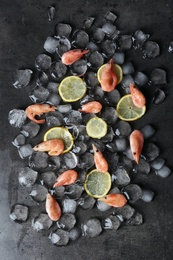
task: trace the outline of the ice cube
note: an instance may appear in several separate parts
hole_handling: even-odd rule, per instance
[[[68,186],[66,186],[65,191],[65,196],[66,194],[67,198],[74,199],[78,199],[80,198],[82,194],[84,189],[83,186],[77,185],[79,184],[72,184]]]
[[[100,46],[102,54],[103,54],[103,56],[110,58],[111,58],[113,54],[114,54],[117,47],[115,42],[112,40],[106,39],[106,40],[102,42]]]
[[[86,74],[85,78],[86,82],[88,86],[88,87],[92,87],[93,88],[97,86],[98,86],[99,83],[95,72],[91,71],[90,71]]]
[[[38,152],[40,151],[36,152],[32,152],[34,153],[30,156],[29,161],[29,166],[34,169],[40,169],[38,170],[46,168],[48,164],[48,155],[46,153],[42,152]]]
[[[50,6],[48,9],[48,17],[49,21],[52,21],[54,19],[55,13],[55,7],[54,6]]]
[[[159,56],[160,54],[160,46],[158,45],[159,44],[153,41],[148,41],[144,44],[143,49],[143,57],[146,58],[155,58]]]
[[[69,111],[69,112],[64,119],[65,123],[68,124],[73,124],[77,125],[81,124],[82,120],[82,116],[81,112],[74,110],[73,110]]]
[[[117,30],[116,26],[109,22],[107,22],[103,24],[102,29],[108,37],[110,37],[114,39],[118,37]]]
[[[72,153],[73,152],[76,154],[80,154],[78,155],[84,154],[87,150],[88,147],[87,146],[83,141],[76,141],[73,147]]]
[[[105,36],[105,32],[101,29],[103,28],[95,28],[92,33],[92,37],[95,42],[98,43],[102,42]]]
[[[52,243],[57,246],[66,246],[68,244],[69,240],[69,232],[66,231],[61,229],[57,229],[57,230],[50,234],[49,238],[50,238]]]
[[[108,210],[112,207],[110,206],[104,202],[100,200],[98,200],[96,204],[97,207],[99,211],[103,212]]]
[[[24,167],[24,168],[19,169],[18,178],[19,184],[21,184],[23,186],[28,187],[28,188],[33,186],[34,185],[36,181],[38,176],[38,172],[33,170],[32,169],[28,167]]]
[[[135,77],[134,75],[134,80],[136,84],[140,87],[143,86],[148,83],[149,80],[147,75],[146,75],[142,72],[136,72]]]
[[[58,38],[59,40],[59,42],[56,49],[56,53],[59,55],[60,59],[63,54],[71,49],[71,44],[69,40],[64,36]]]
[[[84,28],[85,30],[86,28],[86,30],[90,28],[92,26],[95,19],[94,17],[87,17],[87,18],[84,22],[84,26],[83,24]]]
[[[110,106],[114,106],[114,108],[120,99],[120,94],[118,90],[116,89],[113,90],[113,91],[105,93],[105,97],[106,103],[110,105]]]
[[[158,68],[157,68],[155,69],[151,72],[151,75],[150,80],[152,85],[160,85],[168,83],[166,81],[166,71],[162,69]]]
[[[130,184],[125,187],[123,187],[122,192],[127,196],[130,203],[134,203],[140,199],[142,195],[142,190],[139,185],[135,184]]]
[[[153,143],[146,143],[144,146],[144,148],[142,152],[142,153],[144,156],[148,161],[152,161],[158,157],[160,152],[160,150],[158,146]]]
[[[58,105],[57,108],[58,111],[63,114],[69,113],[72,109],[72,105],[70,104],[66,104],[64,105]]]
[[[47,88],[50,93],[52,93],[52,92],[57,94],[59,84],[58,83],[49,81],[47,85]]]
[[[56,62],[53,62],[50,68],[50,72],[52,77],[57,80],[61,80],[62,78],[63,77],[64,77],[67,71],[67,69],[66,65],[65,65],[60,61]]]
[[[87,48],[86,47],[89,42],[89,35],[83,30],[77,29],[73,34],[73,40],[72,44],[77,47],[85,49],[83,48]]]
[[[95,237],[99,236],[102,231],[102,229],[100,221],[96,218],[92,218],[86,221],[81,225],[82,233],[83,236],[92,237],[90,238]]]
[[[116,171],[112,174],[112,178],[114,182],[117,186],[125,186],[129,184],[130,182],[131,181],[129,176],[126,170],[122,167],[118,166]]]
[[[75,213],[76,211],[77,206],[77,202],[75,200],[71,199],[64,199],[62,203],[62,209],[64,213]]]
[[[50,93],[45,87],[37,85],[32,91],[30,95],[29,96],[31,100],[35,103],[42,103],[46,101]]]
[[[69,231],[69,239],[73,241],[77,240],[80,236],[81,234],[81,230],[78,228],[75,227],[73,228]]]
[[[23,159],[28,157],[32,155],[33,151],[32,146],[29,144],[25,144],[21,146],[20,146],[18,150],[19,154],[19,156]]]
[[[56,181],[57,177],[53,171],[49,171],[42,173],[40,177],[40,179],[43,183],[45,185],[50,188],[52,188],[54,184]]]
[[[32,188],[32,189],[29,195],[33,198],[32,199],[38,203],[42,202],[46,200],[46,196],[48,192],[48,189],[44,186],[39,184],[35,184]]]
[[[17,88],[23,88],[27,86],[28,86],[29,82],[30,84],[32,73],[33,75],[33,71],[29,69],[24,69],[22,70],[17,70],[17,72],[15,74],[15,82],[13,84],[14,87]]]
[[[129,133],[130,135],[132,128],[131,130],[131,125],[127,122],[123,121],[119,121],[117,125],[116,126],[115,134],[120,137],[125,137],[129,136]]]
[[[47,214],[42,213],[40,214],[35,218],[32,221],[32,226],[34,230],[38,231],[42,230],[46,230],[48,229],[52,226],[53,222],[49,217]]]
[[[112,125],[114,125],[117,121],[118,119],[116,111],[113,107],[104,107],[106,108],[102,109],[101,116],[101,118],[107,122],[107,124]]]
[[[164,165],[160,168],[160,169],[156,171],[156,174],[163,178],[167,178],[172,172],[170,168],[168,166]]]
[[[40,127],[39,125],[32,121],[29,121],[29,122],[23,125],[21,129],[21,133],[26,137],[32,138],[34,137],[39,133]]]
[[[61,217],[57,222],[58,229],[59,228],[60,228],[67,231],[71,230],[75,225],[76,223],[76,218],[74,214],[70,213],[65,213],[67,214],[63,214]]]
[[[130,93],[129,85],[131,84],[135,84],[134,80],[131,75],[125,75],[122,80],[121,83],[122,88],[125,89],[126,93]]]
[[[72,75],[78,76],[82,76],[86,73],[87,69],[87,61],[83,59],[81,59],[73,63],[70,70]]]
[[[142,189],[142,195],[141,199],[145,202],[151,202],[152,201],[154,196],[154,192],[150,190]]]
[[[63,158],[63,160],[67,168],[72,169],[73,169],[77,166],[78,162],[78,156],[76,155],[72,152],[67,152],[69,153],[64,154],[62,158]]]
[[[94,166],[94,158],[92,154],[87,152],[86,153],[80,156],[78,166],[80,169],[85,169],[87,170]]]
[[[141,225],[143,222],[143,217],[141,213],[137,212],[127,221],[127,224],[134,225]]]
[[[8,115],[8,120],[10,124],[11,125],[15,127],[21,128],[22,126],[25,122],[27,117],[26,118],[26,114],[24,110],[18,109],[14,109],[10,111]]]
[[[64,125],[64,122],[63,117],[61,113],[57,111],[53,111],[55,112],[51,112],[46,115],[46,124],[50,127],[56,126],[60,126]]]
[[[61,100],[61,98],[57,93],[54,92],[50,93],[50,94],[46,102],[47,103],[53,106],[58,106],[60,104]]]
[[[10,219],[12,219],[14,221],[21,223],[21,222],[25,222],[27,220],[28,216],[28,207],[20,204],[16,204],[12,207],[10,215]]]
[[[135,70],[134,71],[134,67],[132,63],[133,62],[127,62],[123,63],[121,67],[123,71],[123,74],[126,75],[133,74]]]
[[[147,161],[142,158],[140,158],[139,163],[135,165],[133,170],[134,170],[135,173],[140,174],[138,173],[143,174],[149,174],[150,172],[150,165]]]
[[[110,11],[108,11],[105,16],[105,19],[110,22],[114,23],[116,20],[117,19],[117,15],[116,15]]]
[[[49,36],[49,38],[48,36],[44,44],[44,48],[47,52],[52,54],[55,53],[57,45],[58,45],[59,41],[57,38],[54,38]]]
[[[98,47],[94,42],[91,41],[87,44],[86,49],[90,51],[90,53],[94,51],[98,51],[99,48]]]
[[[100,52],[96,51],[94,51],[89,55],[88,62],[88,66],[89,66],[95,69],[99,68],[102,64],[103,66],[104,60],[104,59]]]
[[[56,195],[57,199],[62,199],[63,198],[65,194],[64,195],[65,189],[65,187],[63,186],[57,186],[59,187],[55,187],[54,190],[54,191]]]
[[[144,43],[150,36],[149,34],[145,34],[144,32],[140,30],[136,30],[133,36],[134,45],[133,43],[133,45],[134,49],[138,49],[142,47]]]
[[[168,52],[172,53],[173,51],[173,41],[170,41],[168,48]]]
[[[165,100],[166,96],[165,92],[161,89],[157,89],[154,94],[154,96],[152,101],[154,105],[159,105],[160,104]]]
[[[51,57],[45,54],[41,54],[37,56],[35,61],[35,65],[38,70],[45,71],[49,69],[51,65],[52,61]]]
[[[59,37],[64,36],[68,38],[69,38],[70,34],[71,34],[72,28],[69,24],[62,23],[58,23],[55,27],[55,35],[57,36],[61,36]]]
[[[95,203],[95,199],[91,197],[86,194],[84,194],[84,196],[83,194],[81,198],[79,198],[79,199],[77,203],[79,204],[77,205],[80,205],[82,209],[91,209],[93,208]]]
[[[114,63],[119,64],[120,64],[120,65],[124,63],[125,57],[125,56],[124,52],[117,52],[117,50],[113,56],[113,59]]]
[[[114,142],[116,147],[116,151],[120,152],[124,152],[127,148],[128,147],[128,143],[127,139],[122,137],[123,138],[116,138]]]
[[[12,142],[13,145],[17,147],[19,147],[25,144],[26,140],[25,136],[23,134],[19,133],[14,139]]]
[[[140,129],[143,134],[145,140],[146,138],[146,140],[152,137],[155,133],[155,129],[152,127],[154,126],[152,126],[148,124],[148,125],[145,126]]]
[[[152,161],[151,164],[151,168],[153,168],[155,170],[160,170],[163,166],[165,162],[165,160],[163,158],[159,157],[158,157]]]
[[[135,211],[135,209],[129,205],[127,203],[125,206],[118,208],[114,208],[113,214],[117,216],[119,218],[124,221],[129,219],[134,215]]]
[[[111,215],[102,221],[103,229],[110,230],[117,230],[119,227],[121,222],[120,221],[117,217],[118,216]]]
[[[120,35],[118,39],[119,45],[121,50],[123,51],[131,49],[133,41],[132,43],[132,36],[130,35]]]

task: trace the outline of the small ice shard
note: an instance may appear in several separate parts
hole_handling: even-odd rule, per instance
[[[99,236],[102,231],[102,229],[100,221],[96,218],[92,218],[86,221],[81,225],[82,233],[83,236],[91,237],[91,238]]]
[[[32,169],[28,167],[23,167],[25,168],[21,168],[19,171],[18,178],[19,184],[21,184],[23,186],[28,187],[32,187],[36,181],[38,176],[38,172],[33,170]]]
[[[159,43],[157,43],[153,41],[148,41],[144,44],[143,49],[143,57],[146,58],[155,58],[159,56],[160,54],[160,48],[158,44]]]
[[[85,19],[83,27],[85,28],[83,29],[87,29],[86,30],[90,28],[93,24],[95,19],[94,17],[87,17],[89,18]]]
[[[25,69],[21,70],[17,70],[17,72],[15,74],[15,81],[13,85],[16,88],[23,88],[27,86],[30,82],[33,71],[29,69]]]
[[[154,94],[153,100],[152,101],[154,105],[159,105],[160,104],[165,100],[166,96],[165,92],[163,90],[159,89],[157,89]]]
[[[27,220],[28,216],[28,207],[20,204],[16,204],[12,207],[10,215],[10,219],[12,219],[14,221],[21,223],[21,222],[25,222]]]
[[[173,41],[170,41],[168,48],[168,52],[172,53],[173,51]]]
[[[11,125],[15,127],[21,128],[24,123],[25,123],[26,119],[27,118],[24,110],[18,109],[14,109],[10,111],[8,115],[8,120],[10,124]]]
[[[49,21],[52,21],[54,19],[55,13],[55,7],[54,6],[50,6],[48,9],[48,17]]]

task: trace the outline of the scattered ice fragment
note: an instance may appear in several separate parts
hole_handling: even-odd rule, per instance
[[[82,194],[84,189],[82,188],[84,187],[77,184],[72,184],[68,186],[66,186],[65,191],[65,196],[66,194],[67,198],[74,199],[78,199],[80,198]]]
[[[49,238],[50,238],[52,243],[56,246],[66,246],[68,244],[69,240],[69,232],[66,231],[61,229],[57,229],[57,230],[50,234]]]
[[[21,133],[19,133],[14,139],[12,142],[13,145],[17,147],[19,147],[25,144],[26,140],[25,136]]]
[[[38,176],[38,172],[33,170],[32,169],[28,167],[23,167],[25,168],[21,168],[19,171],[18,178],[19,184],[28,188],[33,186],[34,185],[36,181]]]
[[[112,215],[110,215],[110,216],[103,220],[102,223],[103,229],[110,230],[117,230],[119,227],[121,222],[120,221],[117,217],[118,216]]]
[[[99,211],[103,212],[108,210],[112,207],[110,206],[104,202],[100,200],[97,200],[97,201],[96,205]]]
[[[52,226],[53,222],[49,217],[47,214],[42,213],[40,214],[32,220],[32,226],[34,230],[38,231],[42,230],[46,230],[50,228]]]
[[[165,160],[163,158],[159,157],[158,157],[152,161],[151,164],[151,168],[152,168],[157,171],[158,170],[160,170],[163,166],[165,162]]]
[[[92,37],[95,42],[98,43],[102,42],[105,36],[105,32],[101,29],[103,28],[95,28],[92,33]]]
[[[105,16],[105,19],[110,22],[114,23],[116,20],[117,19],[117,15],[116,15],[110,11],[108,11]]]
[[[124,63],[125,57],[125,56],[124,52],[117,52],[117,50],[113,56],[113,59],[114,63],[119,64],[120,64],[120,65]]]
[[[123,73],[125,75],[133,74],[135,70],[134,71],[134,67],[132,63],[133,62],[124,62],[121,67],[122,67]]]
[[[29,96],[31,100],[35,103],[42,103],[46,101],[50,93],[49,93],[48,89],[45,88],[45,87],[37,85],[32,91],[30,95]]]
[[[77,240],[80,236],[81,234],[81,230],[78,228],[75,227],[73,228],[69,231],[69,239],[73,241]]]
[[[101,118],[107,122],[107,124],[112,125],[114,125],[117,121],[118,119],[116,111],[113,107],[107,107],[109,106],[105,107],[106,108],[102,109],[101,115]]]
[[[123,121],[119,121],[117,125],[116,126],[115,134],[120,137],[125,137],[129,136],[129,133],[130,135],[132,128],[131,130],[131,125],[127,122]]]
[[[71,199],[64,199],[62,203],[62,207],[63,213],[75,213],[77,208],[77,202],[75,200]]]
[[[152,125],[148,125],[150,124],[146,125],[139,130],[143,133],[143,135],[145,140],[149,139],[150,138],[155,134],[155,130]]]
[[[118,208],[114,208],[113,214],[117,216],[119,218],[124,221],[129,219],[134,215],[135,211],[135,209],[129,205],[127,203],[125,206]]]
[[[54,6],[50,6],[48,9],[48,17],[49,21],[52,21],[54,19],[55,13],[55,7]]]
[[[168,48],[168,52],[172,53],[173,51],[173,41],[170,41]]]
[[[81,226],[82,231],[82,235],[85,236],[90,237],[90,238],[99,236],[102,231],[102,229],[100,221],[96,218],[92,218],[84,222]]]
[[[27,220],[28,216],[28,207],[20,204],[16,204],[12,207],[10,215],[10,219],[12,219],[14,221],[21,223],[21,222],[25,222]]]
[[[17,73],[16,71],[14,78],[15,76],[15,82],[13,84],[14,87],[17,88],[23,88],[27,86],[30,82],[33,71],[29,69],[24,69],[22,70],[17,70]]]
[[[66,65],[65,65],[60,61],[56,62],[53,62],[50,68],[50,72],[52,77],[57,80],[58,80],[62,79],[63,75],[64,77],[67,71],[67,69]]]
[[[41,54],[37,56],[35,61],[35,65],[38,70],[45,71],[49,69],[51,65],[52,61],[51,57],[45,54]]]
[[[26,137],[32,138],[36,136],[39,132],[40,128],[40,125],[35,123],[36,122],[30,121],[29,122],[23,125],[21,129],[21,133]]]
[[[128,200],[129,200],[130,203],[134,203],[140,199],[142,195],[142,190],[139,185],[135,184],[130,184],[125,187],[123,187],[122,191],[124,194],[125,195],[126,195]]]
[[[63,114],[69,113],[72,109],[72,105],[70,104],[65,104],[63,105],[58,105],[57,108],[58,111]]]
[[[78,76],[82,76],[86,73],[87,69],[87,61],[83,59],[81,59],[73,63],[70,70],[72,75]]]
[[[149,79],[147,75],[146,75],[142,72],[136,72],[135,77],[134,75],[134,80],[136,84],[140,87],[143,86],[148,83]]]
[[[38,203],[45,201],[46,197],[46,196],[48,192],[47,188],[44,186],[39,184],[35,184],[32,188],[32,189],[29,195],[33,198],[32,199]]]
[[[154,69],[151,73],[150,80],[152,85],[160,85],[168,83],[166,81],[166,71],[162,69],[158,68]]]
[[[146,41],[150,36],[149,34],[145,34],[144,32],[140,30],[136,30],[133,36],[133,40],[134,44],[133,45],[134,49],[140,49],[143,45],[145,41],[146,43]]]
[[[164,165],[163,164],[162,168],[161,168],[155,172],[157,173],[156,174],[163,178],[167,178],[171,173],[172,172],[170,168],[168,166]]]
[[[145,202],[151,202],[152,201],[154,196],[154,192],[150,190],[142,189],[142,194],[141,199]]]
[[[40,177],[40,179],[43,183],[45,185],[49,188],[52,188],[54,184],[56,181],[57,177],[53,171],[49,171],[42,173]]]
[[[44,44],[44,48],[47,52],[52,54],[55,53],[57,45],[58,45],[59,41],[58,39],[54,38],[49,36],[49,38],[48,36]]]
[[[50,127],[56,126],[60,126],[64,125],[64,122],[63,117],[61,113],[57,111],[53,111],[55,112],[50,112],[47,114],[46,115],[46,124]]]
[[[133,41],[132,43],[132,36],[130,35],[120,35],[118,39],[119,44],[120,48],[120,50],[124,51],[127,50],[131,49]]]
[[[57,36],[61,36],[59,37],[64,36],[68,38],[69,38],[70,34],[71,34],[72,28],[69,24],[62,23],[58,23],[55,27],[55,35]]]
[[[130,178],[126,170],[122,167],[118,166],[117,169],[112,175],[113,182],[118,186],[125,186],[129,184],[131,180],[130,179]]]
[[[86,30],[90,28],[92,26],[95,19],[94,17],[89,17],[84,21],[84,25],[83,26],[85,30],[86,28]]]
[[[154,105],[159,105],[160,104],[165,100],[166,96],[165,92],[163,90],[159,89],[157,89],[154,94],[153,100],[152,101]]]
[[[25,144],[21,146],[20,146],[18,150],[19,154],[19,156],[23,159],[28,157],[32,155],[33,151],[32,146],[29,144]]]
[[[8,120],[10,124],[11,125],[15,127],[21,128],[22,126],[25,122],[26,118],[27,118],[24,110],[18,109],[14,109],[10,111],[8,115]]]
[[[135,164],[133,171],[138,174],[140,173],[141,174],[149,174],[150,172],[150,165],[147,161],[142,158],[141,157],[138,164]]]
[[[75,225],[76,223],[76,218],[74,214],[70,213],[65,213],[67,214],[63,214],[61,217],[57,222],[58,229],[59,228],[60,228],[67,231],[71,230]]]
[[[115,42],[111,40],[107,39],[106,40],[102,42],[100,46],[103,57],[104,56],[109,58],[112,57],[113,53],[114,54],[117,47]]]
[[[33,152],[29,159],[29,166],[34,169],[39,170],[46,168],[48,164],[48,155],[46,153],[42,152],[38,152],[40,151],[37,152]]]
[[[153,41],[147,41],[143,46],[143,57],[146,58],[155,58],[159,56],[160,54],[160,48],[158,44],[159,43],[157,43]]]
[[[143,222],[143,217],[141,213],[137,212],[131,217],[133,218],[130,218],[127,222],[128,224],[133,225],[141,225]]]
[[[146,143],[144,146],[144,148],[142,152],[142,153],[144,156],[148,161],[152,161],[158,157],[160,152],[160,150],[158,146],[153,143]]]
[[[77,202],[79,206],[83,209],[91,209],[93,208],[95,203],[95,199],[91,197],[86,194],[83,194],[81,198],[79,198],[78,202]]]
[[[88,61],[88,65],[93,68],[96,69],[100,67],[102,64],[103,66],[104,60],[104,59],[100,52],[96,51],[93,51],[89,56]]]
[[[72,44],[77,47],[85,49],[83,48],[87,48],[86,47],[89,42],[89,35],[83,30],[77,29],[73,34],[73,39]]]
[[[124,89],[127,94],[130,93],[129,85],[131,84],[135,84],[134,80],[131,75],[125,75],[122,80],[121,83],[122,88]]]

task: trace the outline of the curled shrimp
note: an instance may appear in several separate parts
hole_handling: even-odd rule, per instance
[[[56,179],[55,185],[54,183],[53,188],[60,186],[73,184],[77,179],[78,177],[78,173],[74,170],[68,170],[64,172]]]
[[[96,101],[92,101],[87,103],[86,103],[83,105],[82,105],[81,109],[78,110],[81,112],[89,113],[93,113],[95,114],[100,112],[102,108],[102,104],[100,102]]]
[[[130,92],[132,96],[132,100],[135,106],[139,107],[140,108],[144,107],[146,103],[146,101],[145,97],[141,91],[133,84],[128,85],[130,86]]]
[[[94,159],[95,165],[97,170],[101,172],[107,172],[108,170],[108,164],[102,153],[98,150],[94,144],[92,144],[92,145],[94,152]]]
[[[115,207],[123,207],[127,202],[127,200],[123,194],[110,194],[106,195],[106,196],[99,199],[100,200],[104,202],[110,206]]]
[[[90,50],[75,49],[64,53],[61,58],[62,63],[66,65],[71,65],[78,60],[84,55],[88,53],[89,51]]]
[[[115,88],[117,84],[117,77],[113,70],[113,60],[111,59],[106,65],[101,74],[101,80],[100,78],[101,87],[104,91],[109,92],[115,89]]]
[[[144,137],[141,131],[137,130],[135,130],[131,133],[130,138],[130,146],[133,156],[133,157],[137,164],[138,164],[139,160],[142,150],[144,142]]]
[[[64,150],[64,144],[63,140],[59,139],[52,139],[45,141],[33,147],[33,150],[36,151],[49,152],[47,153],[51,156],[57,156],[61,154]]]
[[[53,196],[52,195],[48,193],[46,197],[46,201],[45,206],[46,211],[49,217],[52,221],[58,221],[61,216],[61,212],[62,214],[60,206]]]
[[[34,104],[29,106],[28,106],[25,111],[27,117],[31,120],[38,124],[43,124],[45,121],[45,119],[42,119],[38,120],[34,117],[36,116],[40,116],[44,113],[48,113],[49,112],[57,110],[55,106],[51,106],[48,104]]]

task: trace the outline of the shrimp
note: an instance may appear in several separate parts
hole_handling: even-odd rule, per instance
[[[44,113],[46,113],[57,110],[55,106],[51,106],[48,104],[34,104],[32,105],[28,106],[25,111],[27,117],[31,120],[38,124],[43,124],[45,121],[45,119],[38,120],[34,118],[36,115],[39,116],[43,114]]]
[[[64,144],[63,140],[59,139],[52,139],[45,141],[33,147],[33,150],[36,151],[49,152],[47,153],[51,156],[57,156],[61,154],[64,150]]]
[[[100,200],[104,202],[110,206],[115,207],[123,207],[127,202],[127,200],[123,194],[110,194],[106,195],[106,196],[99,199]]]
[[[89,51],[90,50],[75,49],[64,53],[61,58],[62,63],[66,65],[71,65],[78,60],[84,55],[88,53]]]
[[[81,112],[90,113],[95,113],[93,114],[98,113],[101,111],[102,107],[101,103],[96,101],[92,101],[87,103],[86,102],[83,106],[82,104],[82,108],[78,110]]]
[[[131,133],[130,138],[130,146],[133,156],[133,157],[137,164],[138,164],[139,160],[142,150],[144,142],[144,137],[142,133],[138,130],[135,130]]]
[[[77,179],[78,177],[78,173],[74,170],[68,170],[64,172],[56,179],[55,185],[54,183],[53,188],[60,186],[73,184]]]
[[[61,211],[60,205],[58,203],[52,195],[48,193],[46,197],[46,201],[45,206],[46,211],[49,217],[52,221],[58,221],[61,216],[62,212]]]
[[[130,86],[130,92],[132,96],[132,100],[135,106],[139,107],[140,108],[144,107],[146,103],[146,101],[145,97],[141,91],[133,84],[128,85]]]
[[[108,170],[108,164],[102,153],[98,150],[94,144],[92,144],[92,145],[94,152],[94,159],[95,165],[98,171],[103,172],[107,172]]]
[[[107,63],[101,74],[101,78],[100,83],[101,83],[101,87],[104,91],[109,92],[115,89],[115,88],[117,84],[117,77],[113,70],[113,60],[111,59],[108,64]]]

